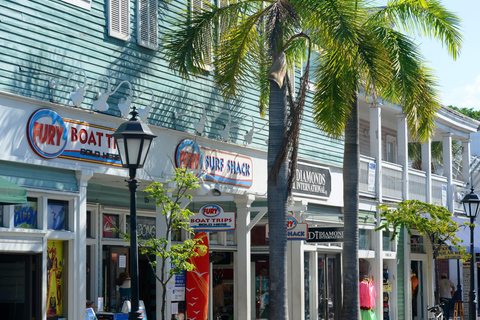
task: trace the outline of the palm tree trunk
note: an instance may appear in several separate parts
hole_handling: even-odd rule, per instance
[[[268,195],[269,250],[270,251],[269,264],[270,291],[269,296],[269,319],[280,320],[288,320],[287,298],[287,221],[286,217],[287,211],[287,180],[288,174],[285,162],[281,168],[276,181],[269,178],[267,187]],[[286,89],[286,84],[281,88],[274,82],[270,81],[269,114],[269,131],[268,154],[268,171],[269,173],[274,164],[277,152],[286,127],[287,110]]]
[[[360,170],[359,137],[359,126],[358,103],[357,94],[355,93],[352,109],[351,118],[346,122],[345,133],[344,162],[343,167],[344,199],[344,233],[349,236],[345,236],[343,251],[343,304],[341,320],[349,320],[360,319],[359,290],[359,267],[358,246],[359,242],[358,221],[359,199],[359,178]]]

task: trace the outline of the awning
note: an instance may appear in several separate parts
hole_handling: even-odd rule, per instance
[[[26,189],[15,184],[3,178],[0,178],[0,205],[7,205],[25,203],[27,202],[27,196],[26,198],[27,191]]]
[[[457,232],[456,236],[464,241],[461,245],[465,247],[466,251],[470,253],[470,227],[466,226],[465,228],[459,228],[461,229]],[[474,252],[476,253],[480,253],[480,228],[478,225],[474,230]],[[451,219],[459,224],[459,226],[465,224],[465,222],[470,222],[470,220],[465,217],[465,218],[453,216],[452,215]],[[477,217],[477,220],[480,220],[480,217]]]

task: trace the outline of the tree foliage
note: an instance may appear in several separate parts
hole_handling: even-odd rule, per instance
[[[184,207],[192,200],[192,195],[186,193],[190,190],[198,188],[198,178],[190,171],[184,168],[176,168],[172,179],[167,179],[165,183],[155,182],[148,186],[145,190],[149,194],[148,199],[154,199],[156,204],[160,209],[162,216],[165,222],[165,229],[161,231],[165,237],[159,238],[151,238],[144,240],[139,239],[138,243],[140,253],[145,255],[148,259],[157,280],[162,286],[163,291],[161,308],[162,312],[162,319],[165,319],[165,313],[167,285],[175,274],[180,274],[184,271],[190,271],[194,269],[194,265],[188,261],[192,258],[198,256],[198,250],[202,251],[206,250],[206,246],[201,244],[198,239],[187,239],[181,242],[174,244],[170,242],[171,237],[173,233],[177,233],[183,230],[190,234],[194,233],[192,228],[189,227],[188,218],[195,214]],[[173,190],[168,187],[171,184],[175,184],[175,193],[171,194]],[[151,256],[157,256],[156,260],[151,259]],[[129,235],[124,235],[125,239],[129,239]]]
[[[451,246],[463,256],[467,256],[466,249],[462,244],[463,240],[457,237],[456,234],[460,229],[465,227],[467,224],[460,225],[451,219],[452,213],[444,207],[422,202],[417,200],[408,200],[391,205],[381,205],[376,208],[381,211],[380,214],[384,223],[374,230],[384,230],[392,234],[389,240],[393,241],[399,233],[401,229],[405,228],[410,236],[415,229],[420,235],[426,235],[429,242],[428,245],[431,245],[435,264],[437,303],[438,301],[438,285],[439,273],[437,264],[437,260],[441,247],[447,245]]]
[[[468,108],[462,107],[464,108],[459,108],[455,106],[450,106],[448,107],[459,112],[471,118],[476,120],[480,120],[480,110],[475,110],[472,108]]]

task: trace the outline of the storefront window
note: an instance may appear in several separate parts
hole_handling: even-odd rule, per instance
[[[305,320],[309,320],[311,319],[310,314],[310,295],[311,279],[312,281],[310,274],[310,252],[304,252],[304,286],[305,312]]]
[[[218,239],[219,237],[218,232],[208,232],[209,240],[209,244],[219,244],[219,240]]]
[[[389,232],[383,231],[382,235],[383,239],[382,238],[383,246],[383,251],[395,251],[394,245],[394,241],[390,241],[391,234]]]
[[[4,206],[2,205],[0,205],[0,227],[4,227]]]
[[[236,239],[235,235],[236,237],[236,233],[235,231],[233,232],[228,232],[226,233],[227,239],[227,245],[234,245],[236,244],[235,237]]]
[[[86,225],[87,233],[87,238],[93,238],[92,233],[92,227],[93,229],[92,222],[92,213],[91,211],[87,211],[87,216],[86,214],[87,221]]]
[[[66,313],[66,305],[67,307],[66,294],[67,290],[65,281],[67,272],[66,258],[67,254],[63,241],[53,240],[48,240],[47,243],[47,318],[57,319],[59,317],[64,317]]]
[[[267,262],[256,262],[255,265],[255,315],[254,319],[268,319],[269,313],[269,267]]]
[[[14,206],[14,227],[18,228],[37,229],[37,217],[38,203],[37,198],[32,198],[28,197],[26,203],[17,205]]]
[[[370,230],[363,229],[359,229],[359,249],[362,250],[371,250],[370,243],[370,234],[371,234]]]
[[[117,230],[120,229],[119,226],[119,215],[104,214],[103,217],[103,237],[106,238],[119,238],[119,234]]]
[[[137,218],[137,234],[140,239],[146,240],[152,238],[156,238],[156,221],[155,217],[151,217],[139,216]],[[130,234],[130,216],[126,216],[126,232]]]
[[[68,201],[54,200],[48,200],[47,223],[47,229],[54,230],[67,230],[68,212]]]
[[[424,253],[423,246],[423,238],[420,236],[416,235],[412,235],[411,238],[411,252],[414,253]]]

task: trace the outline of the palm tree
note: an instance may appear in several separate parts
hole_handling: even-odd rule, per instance
[[[397,0],[387,7],[371,11],[366,0],[323,1],[315,0],[235,0],[221,2],[221,6],[208,5],[206,9],[197,8],[193,13],[186,12],[175,23],[174,29],[166,36],[164,49],[171,68],[186,79],[202,74],[209,63],[213,64],[216,83],[225,97],[235,97],[255,81],[260,93],[260,111],[263,116],[269,110],[268,179],[268,205],[270,232],[270,263],[276,267],[270,269],[270,319],[287,319],[286,260],[286,219],[288,195],[293,177],[289,176],[286,158],[290,158],[290,172],[294,172],[299,133],[310,63],[310,47],[318,48],[319,56],[314,73],[315,93],[313,103],[315,122],[333,137],[341,137],[345,131],[344,176],[350,179],[344,182],[344,216],[345,232],[357,235],[349,238],[344,244],[343,287],[344,293],[342,319],[359,319],[358,284],[358,189],[359,165],[357,92],[364,90],[367,97],[380,95],[402,106],[413,136],[421,140],[431,136],[435,111],[439,105],[435,95],[433,76],[423,66],[423,62],[417,48],[407,36],[393,29],[392,24],[415,29],[444,41],[455,58],[461,38],[457,29],[458,19],[434,0]],[[288,75],[284,76],[285,67],[302,60],[306,62],[299,92],[294,100],[290,88]],[[210,48],[214,48],[213,61]]]

